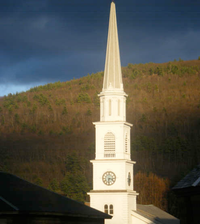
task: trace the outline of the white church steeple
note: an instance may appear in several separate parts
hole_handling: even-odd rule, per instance
[[[117,26],[116,11],[115,4],[113,1],[111,4],[110,12],[109,25],[107,43],[106,59],[105,64],[104,77],[103,88],[102,92],[112,89],[119,90],[123,90],[123,87],[121,70],[120,53],[119,48],[118,33]]]
[[[131,212],[136,209],[136,198],[137,194],[133,189],[134,185],[133,174],[133,165],[135,162],[131,161],[130,132],[132,124],[126,122],[126,96],[123,87],[120,58],[118,38],[116,15],[115,3],[111,2],[108,37],[105,66],[103,86],[102,92],[99,94],[100,100],[100,122],[94,122],[96,135],[95,141],[95,159],[91,161],[93,165],[93,189],[88,193],[90,196],[90,206],[113,216],[112,220],[107,220],[106,224],[131,224]]]
[[[105,65],[103,85],[102,91],[99,95],[100,99],[100,121],[126,121],[126,98],[127,96],[124,91],[123,86],[120,57],[119,45],[118,36],[117,25],[116,12],[115,3],[112,1],[110,10],[109,27],[108,32],[107,45]]]

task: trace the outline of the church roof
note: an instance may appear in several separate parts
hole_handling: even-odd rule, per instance
[[[182,189],[191,187],[195,187],[199,186],[200,188],[200,164],[196,167],[182,179],[173,187],[173,190]]]
[[[137,211],[133,211],[144,217],[154,222],[154,223],[167,224],[178,224],[181,222],[177,218],[164,211],[153,205],[147,205],[137,204]]]
[[[44,214],[46,213],[54,215],[57,214],[61,214],[66,216],[96,218],[107,219],[112,217],[109,215],[89,207],[76,201],[60,195],[44,188],[31,183],[16,176],[5,172],[0,172],[0,178],[1,182],[0,191],[0,214],[7,212],[11,212],[36,213]]]
[[[106,57],[104,75],[103,90],[114,89],[119,89],[123,90],[122,76],[121,71],[120,53],[119,51],[118,32],[117,27],[116,10],[114,1],[113,3],[112,1],[110,11],[109,26],[108,33],[107,46]]]

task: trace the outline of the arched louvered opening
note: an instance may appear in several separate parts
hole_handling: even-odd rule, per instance
[[[113,133],[111,132],[109,132],[105,135],[104,140],[104,157],[115,157],[115,137]]]

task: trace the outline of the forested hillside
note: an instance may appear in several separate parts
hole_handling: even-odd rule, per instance
[[[25,179],[64,194],[81,201],[85,201],[85,194],[92,186],[92,167],[88,160],[94,159],[94,127],[92,122],[99,121],[99,99],[97,95],[102,90],[103,76],[103,71],[96,74],[89,74],[85,77],[61,83],[57,82],[33,88],[26,92],[6,96],[0,99],[0,169],[17,175]],[[182,178],[190,169],[200,162],[200,60],[180,61],[160,64],[151,63],[143,64],[130,64],[122,69],[125,92],[129,95],[127,101],[127,121],[133,124],[131,142],[132,160],[136,161],[135,170],[135,188],[140,194],[139,203],[152,203],[166,210],[171,202],[167,195],[169,188]]]

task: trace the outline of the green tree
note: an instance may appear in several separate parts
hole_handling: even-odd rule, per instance
[[[34,175],[33,178],[33,182],[37,185],[42,186],[43,184],[42,179],[36,175]]]
[[[36,133],[37,129],[35,124],[30,127],[30,131],[33,133]]]
[[[169,153],[174,156],[178,159],[177,157],[183,158],[182,157],[184,153],[185,152],[189,150],[189,145],[187,140],[176,136],[174,137],[170,137],[165,140],[161,148],[162,148],[163,152],[165,153]]]
[[[95,106],[100,106],[100,100],[97,94],[99,93],[96,92],[94,96],[94,100],[93,101]]]
[[[77,98],[77,102],[80,103],[82,102],[91,103],[91,100],[89,95],[87,94],[89,93],[80,93]]]
[[[56,106],[57,105],[64,105],[65,103],[65,99],[59,99],[61,100],[57,99],[55,101]]]
[[[154,72],[152,68],[149,69],[149,74],[152,75],[153,75]]]
[[[16,123],[20,123],[20,121],[19,114],[17,112],[14,117],[14,119]]]
[[[48,109],[50,110],[48,111],[53,111],[53,109],[50,103]]]
[[[150,137],[144,136],[137,136],[132,142],[132,150],[137,151],[156,151],[157,147],[155,139]]]
[[[67,156],[66,161],[66,169],[67,171],[63,180],[61,182],[61,186],[60,184],[61,189],[66,195],[72,199],[82,202],[84,202],[86,198],[86,192],[90,191],[89,190],[89,186],[87,182],[87,180],[84,174],[84,173],[86,166],[86,160],[82,157],[78,156],[76,153],[72,153],[72,154]]]
[[[90,191],[89,190],[89,186],[87,182],[86,178],[81,171],[76,171],[75,173],[73,172],[67,172],[64,178],[61,182],[61,189],[66,195],[68,197],[72,199],[76,200],[80,202],[84,202],[86,198],[86,192]]]
[[[68,112],[66,106],[64,106],[62,113],[62,115],[67,115]]]
[[[44,95],[42,94],[38,94],[40,95],[35,94],[33,98],[35,100],[41,104],[43,106],[47,104],[49,104],[48,98]]]
[[[35,104],[34,103],[32,109],[30,109],[30,113],[33,114],[34,114],[37,109],[37,105]]]
[[[59,185],[58,181],[54,178],[50,183],[48,189],[49,189],[53,191],[58,191],[59,189]]]
[[[140,75],[141,75],[141,71],[136,69],[133,69],[133,71],[130,77],[133,79],[134,79]]]
[[[176,65],[172,65],[171,67],[171,71],[173,74],[177,74],[178,70],[179,70],[177,66]]]
[[[9,105],[8,108],[9,113],[12,113],[13,109],[13,105]]]
[[[86,113],[87,116],[91,116],[92,114],[91,110],[89,108]]]
[[[147,120],[147,118],[145,114],[142,114],[142,116],[140,120],[140,121],[145,123]]]
[[[64,126],[62,127],[62,131],[67,134],[71,134],[72,132],[72,126],[71,125],[69,126]]]
[[[5,118],[3,114],[1,117],[1,125],[4,125],[5,121]]]
[[[81,170],[84,169],[86,164],[85,165],[85,160],[81,157],[76,154],[77,153],[71,153],[73,154],[69,154],[66,159],[66,162],[65,163],[67,172],[77,173],[75,172],[79,171],[83,171]]]
[[[163,76],[163,69],[161,67],[157,67],[155,71],[155,73],[159,75],[159,76]]]

